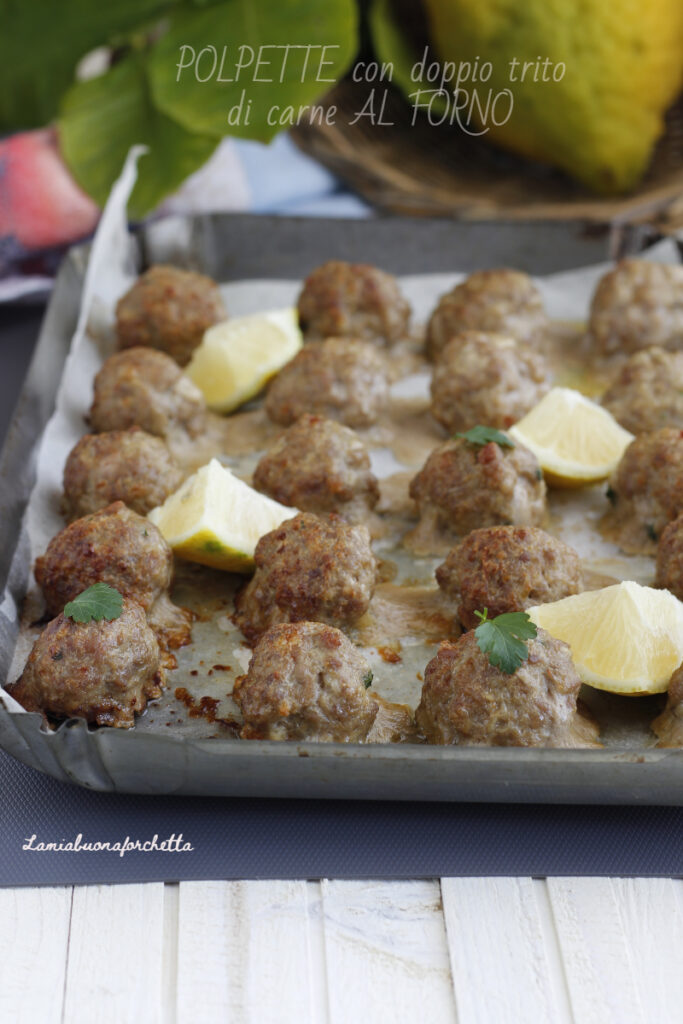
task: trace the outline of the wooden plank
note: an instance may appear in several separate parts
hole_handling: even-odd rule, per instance
[[[323,881],[321,887],[330,1021],[334,1024],[347,1024],[352,1021],[411,1023],[425,1018],[443,1024],[457,1020],[438,882],[425,881],[386,882],[372,881]]]
[[[69,944],[63,1021],[69,1024],[134,1024],[160,1024],[162,1017],[162,980],[164,889],[163,882],[129,885],[76,887],[74,893]]]
[[[627,936],[615,886],[610,878],[557,878],[548,880],[547,884],[575,1018],[586,1024],[654,1024],[649,1008],[641,998],[641,987],[635,982],[639,967],[631,942],[633,935]],[[659,946],[659,940],[655,931],[649,938]]]
[[[561,970],[545,937],[542,913],[532,879],[511,878],[451,878],[440,881],[455,996],[460,1024],[519,1024],[538,1021],[561,1022],[571,1018],[562,996],[563,982]]]
[[[640,1004],[644,1007],[649,1024],[669,1024],[679,1018],[683,1012],[683,969],[681,962],[683,951],[683,881],[668,879],[615,879],[611,880],[634,969],[633,978],[638,991]]]
[[[317,941],[309,920],[309,906],[306,882],[300,881],[188,882],[179,885],[177,996],[177,1024],[214,1024],[216,1020],[237,1022],[318,1021],[313,1015],[310,943]]]
[[[64,985],[72,896],[72,887],[49,888],[0,889],[0,1020],[17,1024],[59,1024],[62,1019]]]

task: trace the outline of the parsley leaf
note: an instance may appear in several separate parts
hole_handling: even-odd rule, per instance
[[[119,617],[122,611],[123,599],[118,590],[103,582],[98,582],[85,590],[65,606],[64,615],[76,622],[83,623],[105,619],[110,621]]]
[[[483,446],[489,443],[494,442],[502,448],[507,447],[511,448],[515,447],[514,442],[506,435],[500,431],[494,428],[482,425],[478,425],[463,433],[456,433],[455,437],[462,438],[475,445]]]
[[[370,670],[364,674],[363,679],[364,688],[369,689],[372,683],[374,676],[373,672]]]
[[[525,641],[537,637],[537,628],[526,612],[514,612],[504,613],[491,620],[488,619],[488,609],[483,612],[475,611],[475,615],[481,620],[481,624],[475,629],[475,636],[480,650],[488,656],[490,664],[508,675],[513,675],[528,657],[528,648]]]

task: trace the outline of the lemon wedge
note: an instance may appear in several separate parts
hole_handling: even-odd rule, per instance
[[[530,608],[528,614],[534,622],[555,637],[569,644],[577,671],[582,681],[597,689],[620,694],[635,696],[665,692],[673,673],[683,660],[683,604],[667,590],[657,590],[628,581],[599,590],[581,593],[559,601]]]
[[[285,506],[261,494],[239,479],[215,458],[186,480],[178,490],[167,498],[164,504],[152,510],[147,516],[159,529],[177,556],[190,561],[233,572],[250,572],[254,566],[254,551],[259,538],[274,529],[285,520],[298,514],[298,509]]]
[[[568,487],[576,487],[597,482],[608,477],[620,460],[626,448],[635,437],[622,428],[609,412],[577,391],[569,388],[556,387],[546,394],[536,406],[508,431],[511,437],[531,450],[536,455],[549,484]]]
[[[304,343],[295,308],[281,310],[239,317],[216,324],[207,330],[200,345],[196,348],[185,372],[201,390],[210,409],[222,413],[230,412],[256,396],[279,370],[297,354]]]

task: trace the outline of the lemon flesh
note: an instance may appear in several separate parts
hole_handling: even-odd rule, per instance
[[[201,390],[210,409],[222,413],[230,412],[256,396],[279,370],[297,354],[304,343],[295,308],[288,309],[234,318],[214,325],[206,331],[185,372]]]
[[[597,689],[632,696],[661,693],[666,690],[673,673],[683,660],[683,604],[668,591],[657,590],[628,581],[596,591],[585,592],[562,600],[528,609],[528,614],[534,622],[555,637],[569,644],[578,674],[582,681]]]
[[[609,412],[574,389],[556,387],[551,390],[532,410],[509,430],[510,436],[535,454],[549,483],[561,486],[580,486],[597,482],[609,476],[617,466],[627,446],[634,440],[634,436],[620,426]]]
[[[249,572],[253,570],[255,548],[260,537],[274,529],[287,519],[299,514],[297,509],[285,506],[259,493],[235,476],[215,458],[184,482],[182,486],[160,506],[149,513],[148,517],[158,528],[176,555],[182,558],[216,568],[234,572]]]

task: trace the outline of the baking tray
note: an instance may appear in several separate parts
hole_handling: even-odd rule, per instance
[[[23,762],[61,780],[104,791],[206,795],[572,803],[683,804],[683,750],[632,749],[576,750],[285,743],[218,738],[206,739],[111,729],[90,730],[84,721],[68,721],[52,732],[43,731],[39,714],[7,712],[0,699],[0,746]],[[597,227],[575,222],[481,223],[395,218],[343,221],[239,215],[217,215],[157,222],[137,232],[131,241],[139,271],[160,260],[199,269],[223,281],[251,278],[301,277],[322,261],[333,258],[373,262],[396,274],[474,269],[509,264],[534,274],[566,270],[639,251],[654,238],[646,227]],[[61,268],[30,369],[0,461],[0,523],[3,533],[0,573],[0,679],[7,677],[19,624],[2,611],[7,592],[18,603],[26,591],[30,570],[22,518],[34,480],[37,442],[54,408],[55,397],[78,316],[89,247],[71,249]]]

